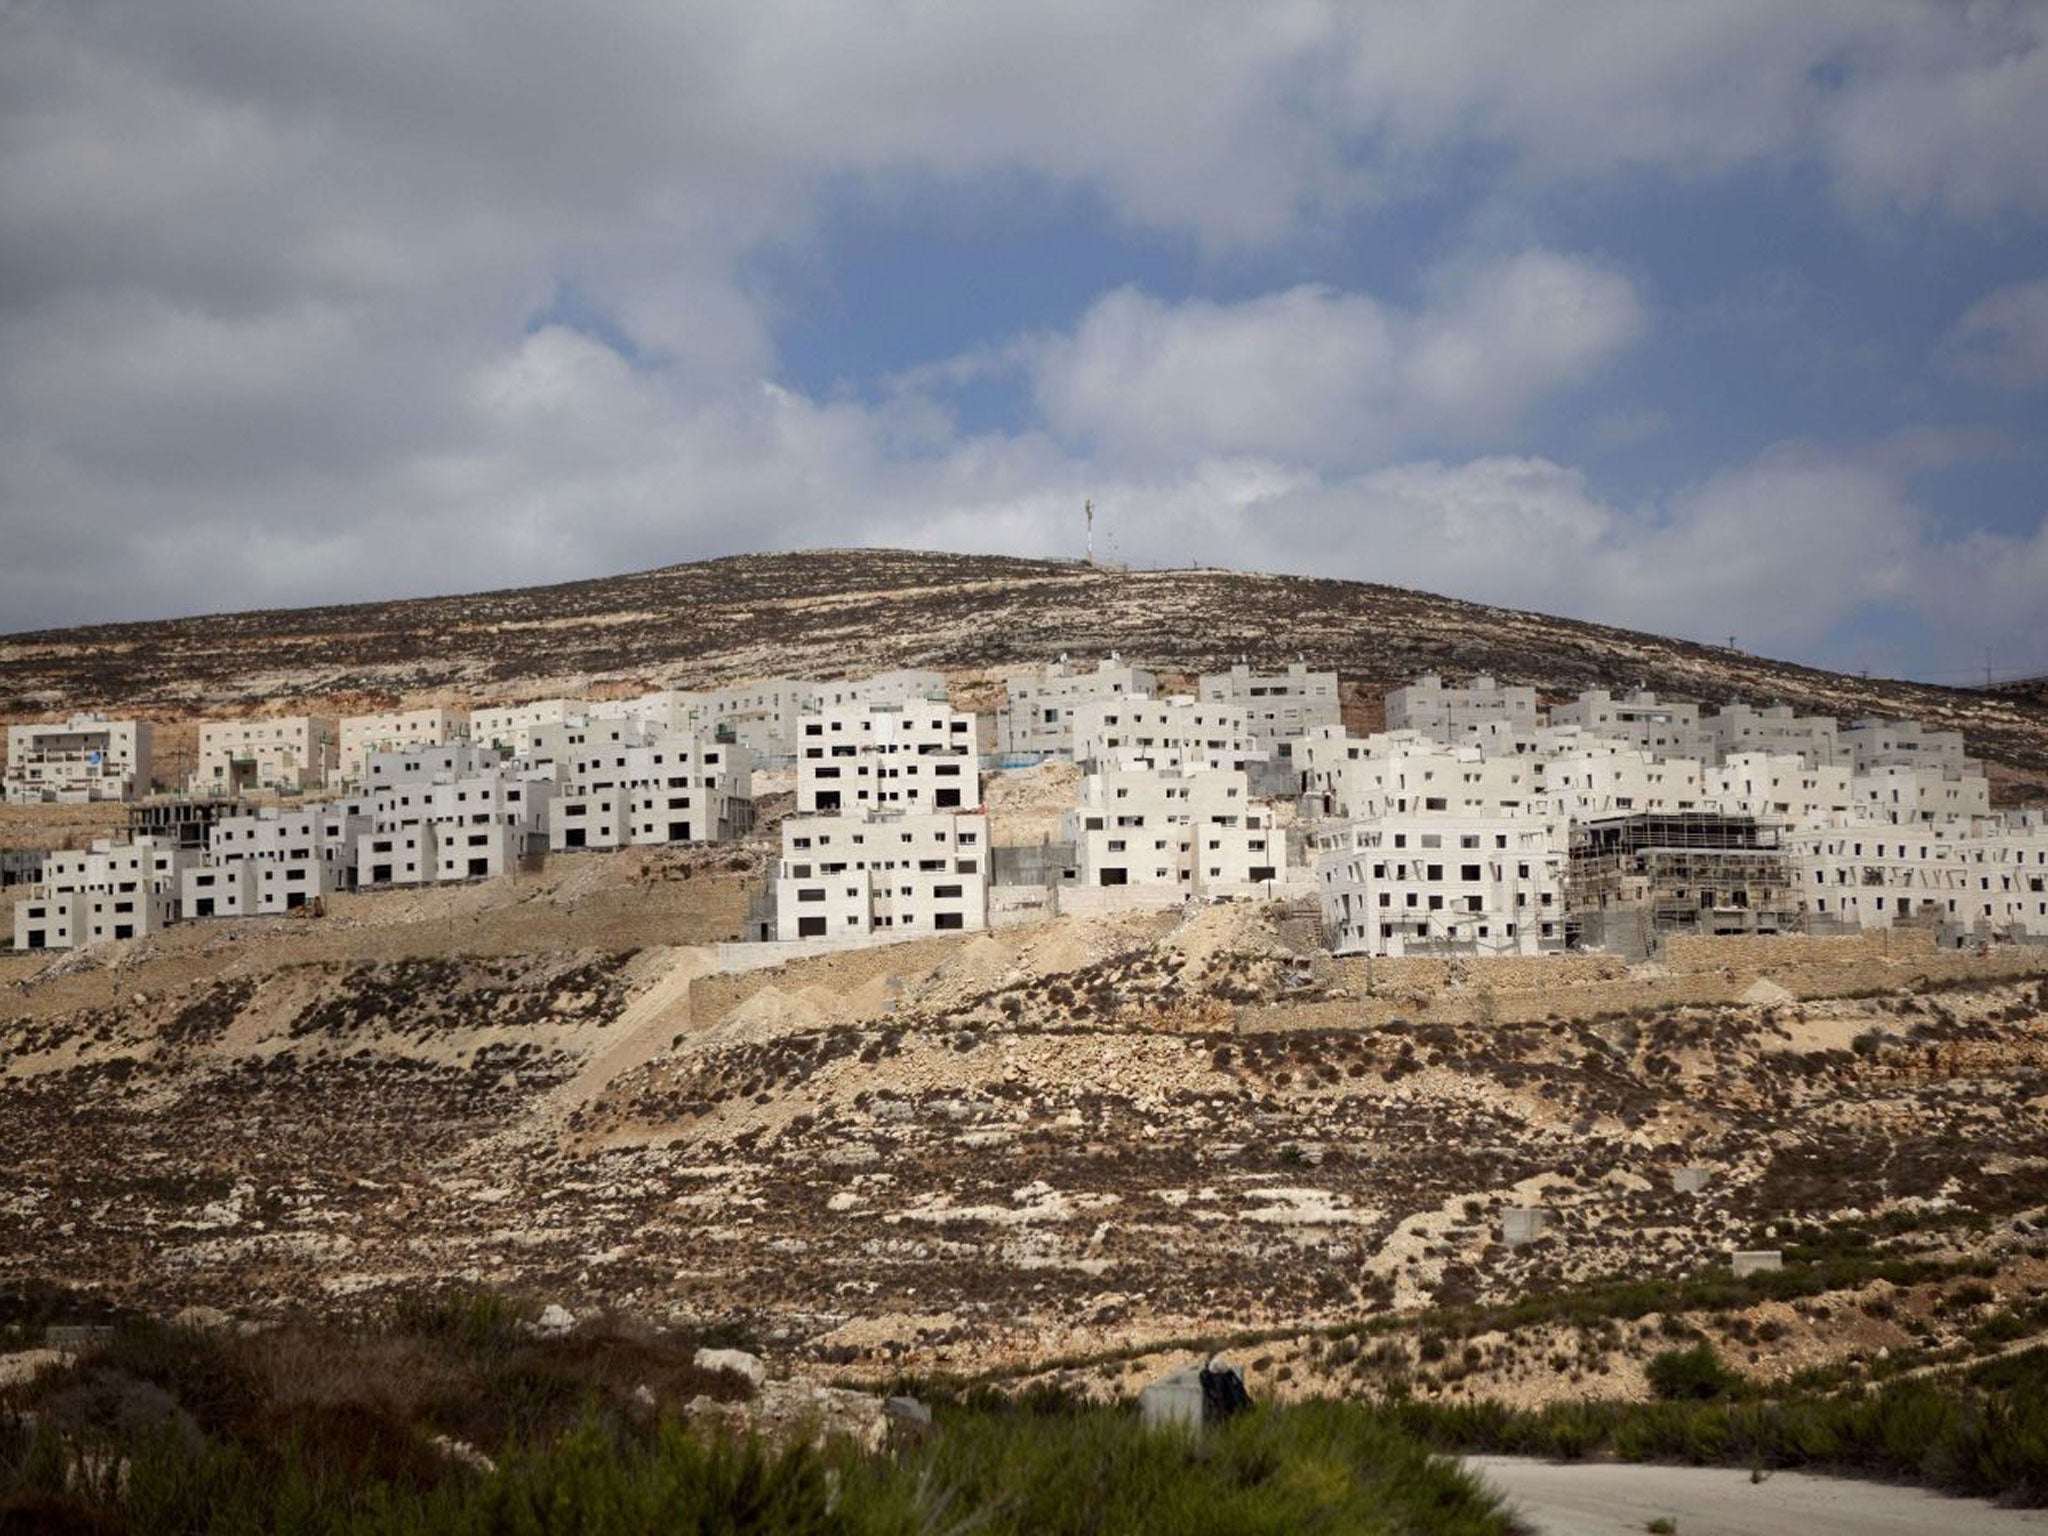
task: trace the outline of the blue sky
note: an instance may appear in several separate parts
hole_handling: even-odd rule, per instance
[[[1038,554],[1078,553],[1083,498],[1120,555],[1381,580],[1934,681],[2048,670],[2048,7],[1556,0],[1556,4],[869,6],[595,4],[575,17],[512,16],[493,4],[193,4],[141,13],[84,0],[0,17],[0,629],[546,582],[759,548],[872,543]]]

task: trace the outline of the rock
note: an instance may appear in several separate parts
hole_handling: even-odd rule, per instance
[[[767,1382],[768,1374],[765,1364],[759,1357],[747,1352],[733,1349],[699,1348],[693,1362],[701,1369],[726,1372],[740,1376],[757,1390]]]
[[[573,1332],[576,1326],[575,1315],[559,1304],[551,1303],[543,1310],[535,1321],[528,1325],[528,1331],[536,1337],[547,1339],[564,1337]]]
[[[228,1314],[215,1308],[193,1304],[182,1309],[172,1319],[175,1326],[199,1331],[217,1331],[231,1327],[234,1321]]]
[[[890,1441],[900,1444],[914,1444],[929,1438],[936,1432],[930,1407],[920,1400],[910,1396],[890,1396],[883,1401],[883,1413],[887,1435]]]

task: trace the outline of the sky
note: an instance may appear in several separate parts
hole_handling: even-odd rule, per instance
[[[483,0],[0,1],[0,630],[530,585],[748,551],[872,545],[1078,557],[1092,499],[1098,551],[1140,565],[1206,564],[1396,583],[1846,668],[1957,684],[2048,669],[2048,5],[1596,0],[1537,3],[812,3],[620,0],[542,7]]]

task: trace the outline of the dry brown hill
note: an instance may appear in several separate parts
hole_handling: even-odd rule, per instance
[[[1976,752],[2032,774],[2048,775],[2048,709],[2037,699],[1845,676],[1721,648],[1368,583],[1202,569],[1124,572],[1075,562],[883,550],[745,556],[546,587],[338,607],[244,613],[0,636],[0,713],[19,717],[72,707],[115,707],[168,716],[319,700],[334,705],[425,697],[512,698],[571,688],[605,692],[660,685],[690,686],[778,673],[835,676],[910,664],[960,671],[1112,650],[1171,673],[1224,666],[1242,654],[1269,665],[1302,654],[1372,694],[1431,667],[1455,674],[1483,671],[1560,694],[1588,686],[1643,687],[1704,701],[1783,702],[1844,717],[1908,714],[1966,731]]]

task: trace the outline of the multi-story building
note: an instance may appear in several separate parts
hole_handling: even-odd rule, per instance
[[[1447,744],[1457,744],[1474,735],[1506,740],[1532,733],[1541,719],[1535,689],[1524,686],[1501,686],[1491,675],[1478,675],[1466,687],[1446,686],[1439,675],[1430,672],[1386,696],[1385,721],[1388,731],[1412,730]]]
[[[752,825],[751,755],[746,748],[718,741],[711,732],[667,734],[643,745],[604,745],[569,760],[550,815],[549,844],[553,850],[722,841],[745,835]]]
[[[1098,768],[1115,766],[1192,768],[1219,767],[1243,771],[1268,759],[1252,740],[1243,710],[1233,704],[1204,702],[1184,694],[1162,699],[1131,697],[1082,699],[1070,706],[1074,761]]]
[[[415,884],[498,877],[508,873],[525,854],[545,850],[554,785],[552,775],[524,772],[499,762],[494,752],[465,743],[407,753],[377,754],[370,759],[370,777],[377,786],[370,797],[371,828],[357,836],[356,868],[359,886]]]
[[[1448,747],[1436,739],[1406,729],[1360,739],[1325,733],[1313,734],[1296,744],[1305,801],[1318,814],[1340,818],[1368,818],[1391,814],[1457,814],[1485,818],[1521,816],[1540,805],[1543,790],[1543,765],[1522,756],[1490,756],[1474,745]]]
[[[181,873],[198,859],[194,851],[149,839],[123,843],[101,838],[85,851],[54,851],[45,856],[40,884],[14,907],[14,943],[17,950],[63,949],[146,936],[177,920]]]
[[[1310,671],[1305,662],[1296,661],[1283,673],[1259,674],[1241,662],[1225,673],[1201,675],[1197,692],[1203,702],[1231,704],[1243,711],[1250,736],[1263,747],[1300,738],[1318,728],[1342,725],[1337,673]]]
[[[270,915],[290,911],[354,887],[359,840],[373,823],[361,804],[337,801],[293,809],[267,807],[216,822],[210,830],[206,864],[184,870],[181,886],[183,913],[188,918]]]
[[[1062,840],[1074,845],[1074,881],[1088,887],[1163,886],[1190,898],[1270,894],[1287,874],[1285,839],[1275,828],[1271,811],[1253,801],[1247,776],[1237,768],[1109,767],[1089,775],[1082,783],[1080,804],[1063,816]]]
[[[776,878],[776,938],[784,940],[874,936],[900,937],[986,928],[989,846],[986,816],[978,813],[917,811],[891,814],[832,814],[791,817],[782,824],[783,851]]]
[[[1656,757],[1706,759],[1711,756],[1712,735],[1702,729],[1698,703],[1659,699],[1655,693],[1638,689],[1618,700],[1605,689],[1585,690],[1573,702],[1552,705],[1547,713],[1552,726],[1578,726],[1587,733],[1630,744]]]
[[[376,753],[409,751],[467,739],[468,715],[460,709],[424,708],[341,718],[339,724],[340,754],[339,776],[352,785],[363,782],[369,757]]]
[[[1739,753],[1798,754],[1809,766],[1831,766],[1847,760],[1836,719],[1825,716],[1799,716],[1787,705],[1772,705],[1761,709],[1731,702],[1700,721],[1702,730],[1710,744],[1715,763]]]
[[[1114,654],[1088,672],[1075,672],[1064,655],[1055,663],[1007,678],[1005,700],[998,712],[996,731],[997,751],[1003,758],[1030,761],[1075,755],[1073,709],[1081,701],[1150,698],[1156,690],[1156,678],[1150,671],[1125,664]]]
[[[1855,807],[1850,769],[1842,765],[1811,767],[1795,754],[1737,753],[1704,773],[1706,799],[1724,813],[1767,817],[1793,826],[1830,824],[1850,815]]]
[[[45,802],[76,803],[103,800],[131,800],[149,792],[152,767],[152,726],[145,720],[111,720],[98,714],[80,713],[63,722],[10,725],[7,732],[8,755],[4,780],[6,801],[17,804]]]
[[[802,717],[799,739],[797,811],[805,815],[857,812],[961,811],[980,807],[979,760],[973,715],[958,713],[945,703],[913,702],[843,707]]]
[[[468,739],[481,747],[494,748],[508,756],[519,755],[526,733],[536,727],[563,726],[571,720],[587,718],[591,707],[580,699],[551,698],[516,704],[478,707],[470,710],[468,720]]]
[[[1961,731],[1929,729],[1916,720],[1863,719],[1840,731],[1840,742],[1847,750],[1850,765],[1859,772],[1890,766],[1924,767],[1961,775],[1970,765]]]
[[[1485,818],[1451,814],[1394,814],[1326,826],[1315,837],[1325,932],[1335,952],[1388,956],[1419,954],[1531,954],[1564,947],[1563,871],[1566,851],[1560,823],[1536,817]]]
[[[815,706],[816,684],[789,678],[771,678],[720,689],[690,693],[687,720],[673,723],[711,730],[717,739],[746,747],[758,762],[774,765],[787,764],[797,754],[803,714]]]
[[[1544,801],[1551,815],[1580,820],[1617,814],[1686,812],[1701,809],[1705,798],[1702,766],[1696,759],[1662,757],[1619,741],[1600,743],[1597,738],[1572,753],[1549,757],[1538,762]]]
[[[250,788],[277,789],[298,793],[322,787],[339,766],[339,739],[336,721],[320,717],[304,716],[271,719],[204,722],[199,726],[197,760],[188,783],[194,795],[228,797]]]
[[[1950,771],[1937,766],[1885,765],[1855,772],[1850,783],[1855,809],[1863,818],[1898,825],[1918,824],[1951,826],[1984,818],[1990,814],[1988,780],[1979,772]]]

